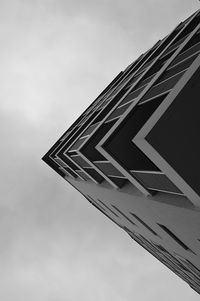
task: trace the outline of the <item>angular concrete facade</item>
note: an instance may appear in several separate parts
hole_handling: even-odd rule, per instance
[[[196,291],[200,294],[200,179],[198,173],[200,166],[199,156],[200,152],[199,132],[200,128],[200,104],[199,100],[200,84],[200,12],[198,11],[181,23],[167,36],[162,40],[158,41],[153,47],[141,56],[118,75],[44,156],[43,160],[67,181],[83,194],[89,202],[124,230],[138,243],[185,281]]]

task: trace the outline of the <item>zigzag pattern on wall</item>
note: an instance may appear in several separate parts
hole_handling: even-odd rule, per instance
[[[170,108],[176,112],[175,105],[180,98],[183,104],[187,101],[181,95],[182,89],[186,90],[194,96],[192,91],[195,87],[190,87],[190,79],[196,76],[200,63],[200,16],[198,11],[185,21],[181,23],[166,37],[162,40],[157,42],[151,49],[142,55],[117,76],[111,83],[67,131],[42,159],[62,176],[87,181],[92,181],[97,184],[106,181],[115,188],[121,188],[127,182],[131,183],[147,196],[159,192],[184,195],[195,204],[199,201],[199,192],[194,184],[188,180],[187,176],[181,168],[171,163],[170,150],[165,146],[163,141],[168,141],[168,135],[165,130],[165,135],[159,132],[159,127],[163,128],[161,120],[165,120]],[[170,127],[170,117],[165,124],[165,129]],[[193,96],[193,106],[199,101]],[[180,122],[178,113],[174,114],[175,118]],[[175,132],[174,141],[179,133]],[[175,156],[177,163],[179,158]],[[174,135],[171,131],[170,137]]]

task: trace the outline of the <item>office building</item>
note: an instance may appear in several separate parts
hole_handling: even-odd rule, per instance
[[[116,76],[115,78],[51,148],[42,159],[68,182],[72,185],[95,207],[130,235],[133,239],[186,282],[200,295],[200,178],[199,174],[200,166],[200,143],[199,139],[200,127],[200,12],[197,11],[174,29],[171,33],[157,43]]]

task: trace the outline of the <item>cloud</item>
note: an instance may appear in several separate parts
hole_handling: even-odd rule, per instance
[[[1,92],[2,99],[1,107],[4,111],[13,112],[30,122],[36,124],[41,124],[50,119],[56,119],[71,120],[72,113],[77,111],[80,113],[91,98],[97,96],[96,92],[98,81],[103,82],[112,76],[115,76],[118,71],[119,66],[117,66],[109,73],[105,71],[103,65],[106,64],[105,57],[109,62],[111,69],[116,63],[115,49],[118,44],[118,53],[124,52],[124,42],[123,34],[114,27],[111,22],[105,23],[99,19],[95,20],[94,16],[88,16],[80,13],[75,15],[68,16],[55,14],[42,6],[38,5],[36,10],[32,3],[30,6],[21,2],[18,6],[14,6],[15,10],[10,7],[12,18],[5,19],[4,24],[4,28],[7,34],[4,34],[2,43],[4,47],[1,59],[4,71],[0,76],[3,88]],[[96,76],[105,72],[104,78]],[[115,35],[115,42],[111,39],[109,38]],[[65,116],[62,112],[69,112]],[[73,111],[69,110],[73,106]],[[63,118],[58,117],[62,114]],[[57,112],[56,116],[53,115]]]

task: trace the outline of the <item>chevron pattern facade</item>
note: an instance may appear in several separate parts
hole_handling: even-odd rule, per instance
[[[200,88],[200,14],[198,10],[186,20],[178,25],[170,34],[160,41],[121,72],[83,113],[46,154],[42,159],[52,168],[83,194],[89,202],[123,229],[136,241],[185,281],[200,294],[200,242],[197,244],[200,227],[199,217],[200,201],[200,182],[199,177],[200,163],[199,159],[200,149],[199,137],[200,121],[199,115],[200,109],[199,98]],[[165,221],[163,209],[171,220],[172,224]],[[184,233],[188,232],[185,242],[178,236],[177,232],[184,238]],[[148,213],[147,206],[153,208],[154,213]],[[191,222],[187,228],[185,224],[186,219]],[[169,227],[176,229],[182,229],[175,233]],[[104,195],[104,201],[101,200],[100,194]],[[154,226],[155,216],[159,216]],[[166,240],[171,238],[171,246]]]

